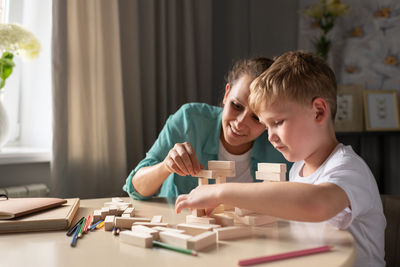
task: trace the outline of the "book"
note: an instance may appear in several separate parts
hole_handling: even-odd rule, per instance
[[[67,202],[67,200],[58,198],[8,198],[0,201],[0,220],[6,219],[10,219],[18,217],[29,214],[59,206]]]
[[[79,207],[80,202],[79,198],[75,198],[71,199],[66,199],[66,203],[58,207],[40,211],[19,217],[14,218],[5,220],[0,220],[0,234],[6,233],[19,232],[45,231],[56,230],[63,230],[67,229],[70,225]],[[1,203],[4,200],[0,200]]]

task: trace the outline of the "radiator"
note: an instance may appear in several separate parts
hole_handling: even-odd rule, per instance
[[[17,186],[10,187],[0,188],[0,194],[4,194],[9,195],[7,196],[11,198],[24,197],[47,197],[49,193],[49,188],[44,184],[31,184],[27,185]]]

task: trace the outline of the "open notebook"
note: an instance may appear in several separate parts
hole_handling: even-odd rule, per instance
[[[0,220],[0,233],[21,232],[37,231],[58,230],[63,230],[68,228],[76,213],[79,207],[79,198],[62,200],[66,204],[58,204],[59,207],[57,207],[40,211],[19,217],[11,218],[13,219]],[[0,215],[1,213],[1,204],[0,206]],[[1,203],[4,200],[0,200]]]

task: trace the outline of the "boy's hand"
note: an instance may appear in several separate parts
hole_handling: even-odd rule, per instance
[[[178,143],[171,149],[166,157],[163,162],[168,171],[172,173],[176,173],[181,176],[192,175],[193,177],[197,173],[204,168],[200,163],[197,158],[193,148],[190,143],[186,142],[184,143]]]
[[[199,186],[191,191],[190,194],[184,194],[179,196],[176,201],[176,206],[175,208],[177,213],[180,213],[183,208],[187,208],[191,209],[200,208],[206,210],[206,215],[209,215],[220,203],[220,199],[219,195],[220,189],[222,185],[205,185],[203,186]]]

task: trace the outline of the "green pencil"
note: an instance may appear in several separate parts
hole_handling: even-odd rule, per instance
[[[185,249],[177,247],[167,244],[158,241],[154,241],[153,239],[153,245],[159,247],[168,249],[179,252],[186,254],[192,255],[193,256],[197,256],[197,252],[193,250],[187,249]]]
[[[82,222],[78,233],[78,238],[81,238],[82,236],[83,229],[86,221],[86,217],[85,217]]]

